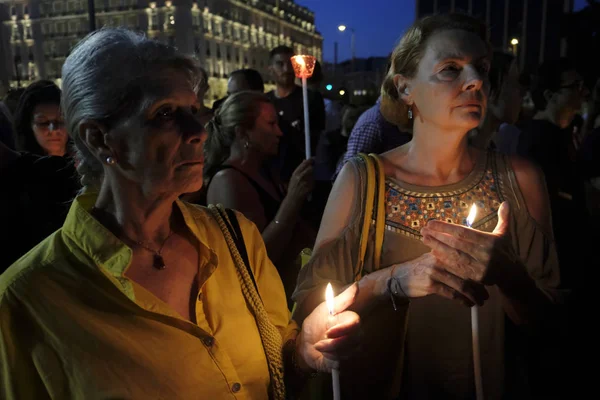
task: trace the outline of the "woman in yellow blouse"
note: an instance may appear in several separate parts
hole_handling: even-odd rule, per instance
[[[76,198],[63,227],[10,267],[0,278],[0,399],[80,398],[91,399],[119,398],[204,399],[231,398],[282,399],[290,377],[300,378],[310,370],[329,371],[336,362],[336,357],[350,348],[359,325],[356,313],[342,311],[352,303],[357,288],[351,287],[336,298],[337,325],[333,327],[324,304],[305,321],[301,330],[290,318],[281,281],[267,255],[259,232],[254,225],[238,213],[229,220],[238,219],[251,273],[232,257],[231,248],[215,216],[209,210],[178,201],[180,194],[196,191],[202,186],[203,146],[207,136],[197,116],[199,74],[194,62],[166,45],[121,29],[106,29],[95,32],[75,47],[63,66],[63,107],[67,128],[78,150],[78,169],[86,193]]]

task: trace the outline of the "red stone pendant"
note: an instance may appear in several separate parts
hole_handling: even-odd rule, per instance
[[[153,265],[155,269],[162,270],[166,268],[166,266],[164,260],[162,256],[158,254],[155,254],[154,258],[154,262]]]

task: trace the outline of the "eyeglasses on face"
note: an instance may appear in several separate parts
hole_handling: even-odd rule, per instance
[[[43,130],[56,130],[64,128],[64,121],[60,120],[50,120],[46,121],[34,121],[33,125],[37,127],[38,129]]]

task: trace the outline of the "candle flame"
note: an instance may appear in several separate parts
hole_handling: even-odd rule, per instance
[[[334,296],[333,289],[331,283],[328,283],[326,290],[326,302],[328,310],[330,315],[334,315]]]
[[[294,70],[295,76],[299,78],[310,78],[314,71],[316,60],[315,56],[305,55],[295,55],[291,57],[292,66]]]
[[[473,204],[471,208],[468,216],[466,221],[468,227],[471,227],[472,225],[475,220],[477,213],[477,208],[476,204]]]
[[[302,68],[305,68],[306,66],[306,64],[304,60],[304,57],[300,55],[296,55],[293,57],[295,62],[299,64]]]

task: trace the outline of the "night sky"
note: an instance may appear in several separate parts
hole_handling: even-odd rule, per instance
[[[356,33],[356,57],[386,56],[390,53],[404,31],[411,25],[415,17],[415,0],[295,0],[298,4],[307,7],[315,12],[317,30],[323,35],[323,56],[325,61],[333,63],[334,55],[334,42],[338,41],[338,61],[348,60],[351,56],[351,33],[347,31],[342,33],[337,30],[338,25],[343,24],[354,28]],[[586,0],[575,0],[575,11],[583,8],[586,4]]]

